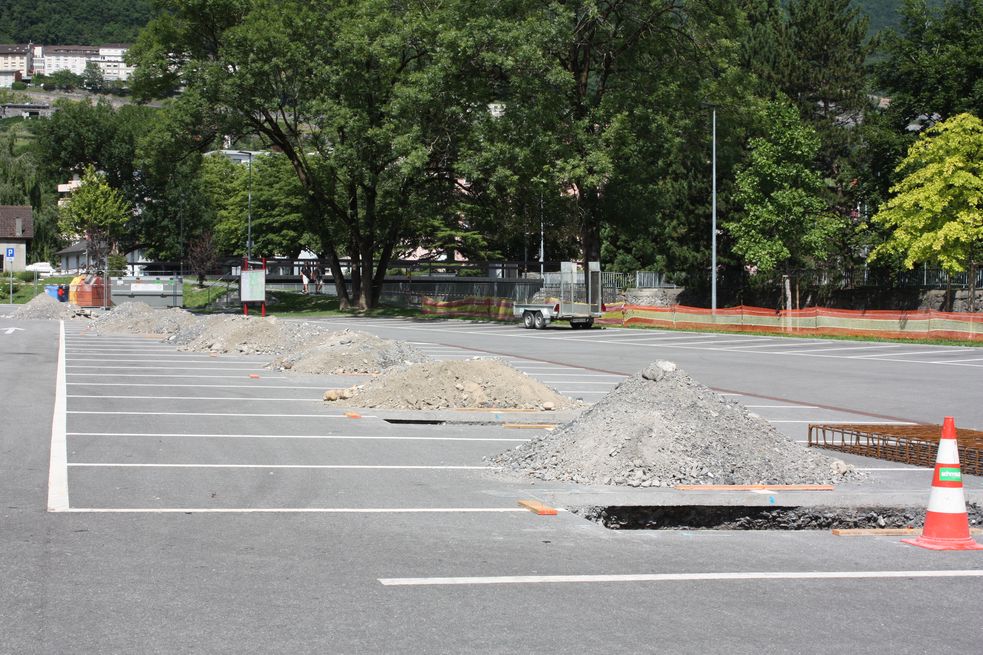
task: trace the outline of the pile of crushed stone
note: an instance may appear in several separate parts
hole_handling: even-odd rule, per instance
[[[28,302],[20,306],[11,314],[11,318],[25,320],[51,320],[70,319],[74,317],[76,313],[74,308],[67,303],[61,302],[46,294],[39,294]]]
[[[796,443],[738,404],[731,402],[688,376],[671,362],[658,361],[625,381],[570,424],[490,459],[507,469],[546,480],[637,487],[660,487],[681,484],[832,484],[863,476],[841,461]]]
[[[488,408],[544,410],[565,409],[579,406],[579,402],[562,395],[535,379],[497,359],[469,359],[450,361],[433,361],[391,369],[386,375],[346,390],[325,392],[325,400],[343,400],[346,404],[360,407],[427,410],[454,408],[471,409]]]
[[[260,354],[279,355],[291,352],[332,331],[324,326],[313,323],[281,321],[274,317],[259,317],[235,315],[209,316],[193,329],[180,334],[176,340],[180,350],[241,354]]]
[[[94,321],[90,329],[101,334],[128,333],[162,335],[170,337],[195,328],[201,319],[180,308],[154,308],[142,302],[124,302],[114,306],[112,310],[101,315]]]
[[[414,347],[406,343],[388,340],[367,333],[346,329],[342,331],[315,336],[299,349],[278,357],[271,363],[271,367],[295,373],[316,375],[321,374],[374,374],[395,366],[429,361],[429,357]]]

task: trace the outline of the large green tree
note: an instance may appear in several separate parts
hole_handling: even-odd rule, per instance
[[[60,213],[60,226],[64,234],[73,235],[84,238],[87,242],[88,261],[100,266],[107,265],[109,255],[120,255],[120,245],[127,223],[132,215],[132,208],[119,190],[110,186],[104,176],[100,174],[90,165],[84,170],[80,186],[73,191],[66,204],[62,206]]]
[[[139,68],[138,85],[143,93],[164,93],[183,83],[185,90],[173,107],[200,136],[203,144],[220,134],[257,134],[287,157],[320,223],[321,252],[329,256],[341,305],[375,306],[392,252],[413,217],[409,213],[413,197],[432,184],[452,184],[447,171],[456,139],[480,104],[463,91],[475,77],[466,73],[483,41],[468,27],[481,15],[465,2],[407,2],[397,6],[382,0],[323,2],[260,0],[246,4],[229,0],[163,0],[163,14],[148,27],[132,51]],[[352,296],[348,292],[338,259],[345,254],[352,260]]]
[[[898,173],[905,176],[891,189],[894,194],[874,217],[874,221],[890,230],[889,239],[872,251],[871,260],[899,257],[907,268],[923,262],[939,264],[949,273],[970,271],[970,290],[974,290],[975,270],[983,245],[983,121],[970,114],[959,114],[927,130],[914,144],[898,168]]]
[[[749,267],[767,273],[779,270],[789,275],[798,267],[821,260],[828,254],[831,236],[839,229],[839,221],[830,213],[822,196],[822,178],[812,167],[820,144],[815,131],[801,121],[796,110],[787,104],[775,102],[768,111],[770,125],[767,136],[753,139],[748,163],[739,169],[736,179],[737,190],[735,200],[742,209],[722,225],[734,238],[734,251],[741,255]]]

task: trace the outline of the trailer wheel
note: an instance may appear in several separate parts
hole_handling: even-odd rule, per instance
[[[535,312],[534,321],[534,325],[535,329],[544,329],[547,323],[545,318],[541,312]]]
[[[529,311],[524,311],[522,318],[523,324],[526,329],[534,329],[534,320],[533,313]]]
[[[594,322],[594,318],[592,317],[588,317],[581,327],[584,329],[588,329],[592,328]]]

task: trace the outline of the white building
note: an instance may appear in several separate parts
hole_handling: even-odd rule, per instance
[[[131,77],[135,69],[125,62],[125,57],[130,45],[120,44],[99,46],[99,56],[94,60],[102,72],[103,76],[106,81],[126,81]]]
[[[33,44],[0,44],[0,71],[18,71],[22,77],[30,77],[33,69],[33,58],[34,48]]]
[[[19,70],[8,70],[0,69],[0,88],[11,88],[13,83],[21,80],[21,74]]]
[[[43,47],[43,75],[50,75],[57,72],[66,70],[78,76],[83,74],[89,61],[98,59],[100,54],[99,48],[94,46],[53,45]]]

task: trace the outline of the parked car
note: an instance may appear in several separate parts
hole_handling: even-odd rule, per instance
[[[37,272],[40,277],[48,277],[54,274],[54,269],[50,263],[46,262],[39,262],[25,266],[25,270],[31,272]]]

